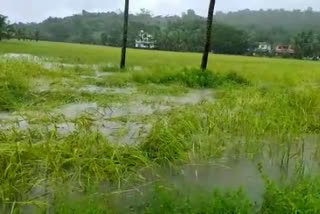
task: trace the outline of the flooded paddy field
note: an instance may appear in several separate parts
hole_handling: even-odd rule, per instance
[[[203,72],[186,65],[182,70],[179,66],[153,67],[138,61],[121,73],[114,61],[75,61],[55,56],[37,56],[29,54],[6,53],[0,56],[0,213],[297,213],[318,213],[320,201],[318,194],[320,185],[319,169],[320,95],[319,91],[320,69],[310,62],[270,59],[264,68],[255,65],[257,59],[238,58],[217,56],[216,70]],[[242,71],[234,65],[219,73],[222,63],[235,60]],[[263,70],[272,64],[288,69],[277,73]],[[288,77],[291,63],[297,69]],[[255,73],[252,66],[256,66],[262,77]]]

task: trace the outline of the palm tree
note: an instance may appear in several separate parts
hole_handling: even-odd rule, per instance
[[[126,62],[126,54],[127,40],[128,28],[129,10],[129,0],[125,0],[125,4],[124,19],[123,37],[122,51],[121,58],[120,68],[123,69],[125,68]]]
[[[208,9],[207,27],[206,40],[204,50],[201,67],[202,70],[206,70],[207,68],[208,61],[208,57],[211,45],[211,40],[212,26],[214,10],[216,1],[214,0],[210,0],[209,11]]]

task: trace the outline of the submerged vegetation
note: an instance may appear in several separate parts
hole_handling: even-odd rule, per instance
[[[35,43],[21,42],[22,47],[18,51],[15,41],[0,43],[2,52],[24,52],[37,55],[3,54],[0,58],[0,213],[164,213],[319,213],[319,208],[319,142],[320,123],[319,66],[316,62],[227,56],[217,55],[215,60],[209,67],[212,71],[202,72],[194,68],[201,55],[153,52],[156,57],[150,61],[144,59],[146,51],[128,50],[136,56],[129,62],[126,72],[120,72],[114,65],[118,50],[93,46],[72,45],[59,43]],[[52,52],[44,52],[49,46]],[[104,61],[107,54],[108,62]]]

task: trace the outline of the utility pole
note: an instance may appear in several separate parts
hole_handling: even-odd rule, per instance
[[[202,61],[201,68],[203,71],[207,69],[208,59],[209,53],[211,49],[211,40],[212,28],[213,18],[215,6],[216,0],[210,0],[209,11],[208,9],[207,27],[206,39]]]
[[[122,51],[121,55],[121,59],[120,68],[123,69],[125,68],[126,64],[126,54],[127,42],[128,28],[129,10],[129,0],[125,0],[125,4],[124,19],[123,36]]]

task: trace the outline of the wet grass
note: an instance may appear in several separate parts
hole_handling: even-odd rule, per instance
[[[307,177],[298,180],[286,185],[278,185],[271,181],[269,181],[264,198],[264,203],[262,206],[261,212],[266,214],[277,213],[316,213],[320,212],[320,208],[319,203],[320,203],[319,192],[319,180],[311,177]]]
[[[313,90],[307,91],[303,94],[293,91],[290,92],[282,89],[266,91],[250,87],[245,88],[225,90],[224,95],[216,105],[206,103],[191,107],[179,109],[166,116],[161,118],[154,126],[153,130],[146,142],[142,145],[142,149],[153,159],[162,163],[170,163],[183,160],[189,161],[194,158],[199,159],[208,159],[221,157],[227,150],[233,150],[233,156],[242,155],[253,157],[260,155],[267,150],[265,146],[272,147],[265,142],[266,139],[271,138],[275,141],[280,141],[275,144],[285,148],[297,138],[302,137],[307,134],[312,135],[319,133],[319,125],[318,121],[320,104],[317,90]]]
[[[44,213],[171,213],[319,213],[318,189],[320,178],[317,172],[319,165],[319,148],[318,144],[320,127],[319,63],[287,60],[214,55],[210,62],[211,71],[201,72],[195,68],[200,60],[200,54],[129,50],[129,65],[126,72],[121,72],[114,66],[118,60],[119,50],[114,48],[83,45],[43,42],[38,43],[11,41],[0,43],[0,52],[28,53],[47,57],[46,62],[57,61],[76,65],[60,64],[54,66],[35,61],[7,59],[0,59],[0,112],[25,116],[30,126],[22,130],[16,117],[10,121],[0,118],[0,126],[14,121],[16,125],[6,130],[0,128],[0,213]],[[248,189],[213,188],[213,183],[204,189],[191,182],[177,188],[174,181],[164,179],[163,168],[174,174],[183,174],[182,165],[217,164],[228,159],[236,161],[243,159],[249,160],[258,169],[257,176],[263,179],[265,192],[258,198],[249,198]],[[164,111],[155,111],[149,114],[126,114],[111,118],[105,118],[92,112],[70,119],[57,111],[67,104],[82,104],[94,104],[107,111],[116,106],[145,106],[166,107]],[[122,124],[135,123],[152,126],[150,132],[136,144],[116,144],[93,128],[94,124],[101,121]],[[215,93],[209,95],[214,101],[207,100],[196,102],[178,102],[195,89],[200,91],[206,88]],[[88,86],[101,87],[101,90],[135,88],[131,93],[115,93],[80,90]],[[57,126],[61,123],[72,123],[76,129],[66,135],[60,135]],[[131,126],[115,126],[119,135],[126,135]],[[197,181],[199,171],[195,168],[194,175]],[[269,173],[270,168],[281,173]],[[85,64],[95,64],[98,69]],[[308,140],[311,136],[316,140]]]

